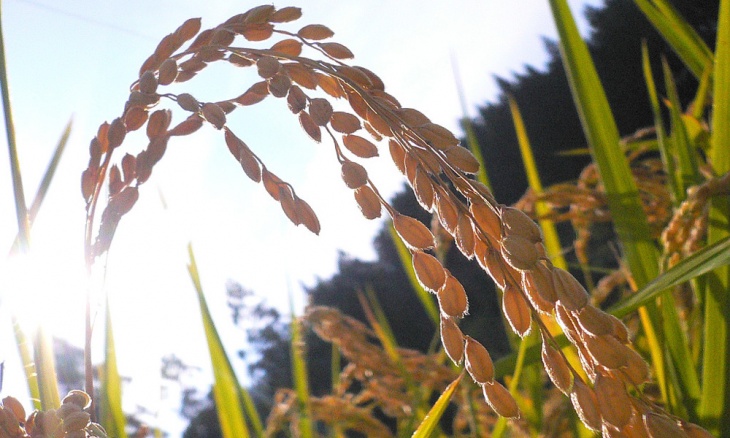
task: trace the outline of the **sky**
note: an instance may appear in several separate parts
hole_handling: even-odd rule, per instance
[[[188,138],[172,142],[149,182],[142,186],[139,203],[121,222],[104,269],[100,260],[91,283],[84,275],[83,256],[84,205],[80,193],[80,175],[88,161],[88,145],[100,123],[118,117],[140,66],[163,36],[175,30],[187,17],[203,17],[203,28],[212,27],[256,4],[242,1],[144,0],[110,1],[72,0],[3,0],[2,19],[13,113],[27,200],[29,204],[65,124],[73,118],[71,139],[32,232],[32,255],[25,260],[6,260],[0,274],[0,360],[6,360],[4,395],[21,389],[8,313],[19,308],[30,326],[42,320],[47,329],[79,345],[83,342],[83,299],[89,283],[110,295],[121,373],[135,378],[125,396],[146,400],[149,409],[162,409],[144,388],[159,388],[160,356],[172,353],[203,369],[201,382],[210,382],[210,372],[195,294],[186,271],[188,242],[193,244],[207,299],[230,354],[246,346],[243,333],[233,327],[226,304],[225,283],[232,279],[286,312],[292,295],[298,310],[306,303],[302,289],[334,274],[339,252],[366,260],[374,258],[371,241],[383,222],[363,219],[349,190],[342,182],[331,144],[316,144],[307,138],[283,101],[270,98],[253,107],[239,108],[229,118],[230,126],[278,176],[292,184],[298,195],[310,203],[323,225],[319,237],[291,224],[260,184],[249,181],[227,151],[221,133],[207,126]],[[495,76],[510,78],[528,64],[542,69],[546,60],[542,37],[556,38],[547,1],[459,0],[451,2],[364,0],[305,0],[295,4],[303,9],[303,18],[282,27],[294,31],[306,24],[325,24],[335,32],[333,40],[346,45],[355,55],[354,63],[375,71],[403,106],[415,108],[460,136],[457,120],[463,115],[454,80],[453,60],[457,63],[469,116],[497,95]],[[190,92],[203,102],[236,97],[258,80],[253,72],[224,66],[212,68],[178,90]],[[7,153],[0,153],[0,242],[9,248],[17,230]],[[382,157],[363,162],[379,190],[389,195],[402,188],[403,180],[383,149]],[[581,16],[585,4],[600,5],[600,0],[569,2],[575,15]],[[138,151],[145,144],[131,136],[123,147]],[[95,335],[96,359],[101,359],[101,330]],[[181,111],[174,111],[173,124],[184,117]],[[166,417],[172,430],[181,422]],[[584,34],[586,23],[578,17]],[[7,150],[4,135],[0,147]]]

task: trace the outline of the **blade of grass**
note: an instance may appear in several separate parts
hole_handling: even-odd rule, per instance
[[[107,299],[106,308],[105,337],[105,356],[100,378],[100,422],[109,435],[115,437],[124,438],[128,437],[125,430],[125,417],[122,408],[122,382],[117,367],[116,351],[115,346],[109,302]]]
[[[34,359],[33,358],[32,347],[20,325],[15,315],[12,315],[12,324],[15,337],[15,341],[19,351],[19,355],[21,360],[28,385],[30,397],[33,404],[33,408],[38,410],[42,409],[41,403],[41,399]]]
[[[30,239],[30,225],[28,219],[28,214],[20,168],[9,94],[8,79],[5,55],[2,22],[2,4],[0,1],[0,92],[2,95],[2,102],[4,114],[5,128],[8,145],[14,196],[18,226],[18,232],[20,236],[20,246],[23,251],[27,251]]]
[[[38,376],[38,383],[41,405],[43,410],[56,409],[60,406],[60,400],[57,383],[57,378],[52,343],[50,338],[42,325],[38,327],[34,344],[34,351],[35,369]]]
[[[667,94],[669,98],[669,111],[671,116],[672,136],[672,146],[677,165],[676,174],[676,180],[682,196],[676,200],[683,201],[686,197],[686,192],[687,188],[700,182],[699,165],[694,147],[690,141],[683,117],[681,105],[673,76],[665,57],[662,57],[662,64]]]
[[[433,299],[432,295],[421,286],[416,277],[414,269],[412,265],[412,257],[410,252],[398,235],[391,223],[389,228],[392,241],[397,251],[403,268],[407,275],[411,285],[417,296],[435,327],[439,327],[440,321],[439,312]]]
[[[51,159],[47,167],[30,208],[28,211],[28,220],[31,228],[49,189],[61,158],[65,150],[71,131],[73,119],[71,119],[67,124],[57,144]],[[20,248],[20,233],[17,234],[9,255],[15,255]]]
[[[654,118],[654,125],[656,133],[658,147],[664,168],[668,177],[668,184],[672,199],[675,205],[683,199],[684,195],[676,178],[675,164],[667,138],[661,114],[661,110],[658,96],[650,62],[648,48],[645,40],[642,43],[642,64],[644,77]]]
[[[730,266],[726,265],[715,270],[708,276],[705,294],[705,328],[703,358],[703,388],[699,411],[703,424],[711,433],[730,437],[730,323],[727,318],[730,313]],[[722,0],[720,4],[715,60],[714,77],[712,131],[712,144],[709,157],[714,172],[719,175],[730,171],[730,103],[728,99],[730,92],[730,0]],[[730,236],[730,200],[725,196],[711,199],[709,218],[708,244],[712,244]]]
[[[702,77],[704,71],[713,62],[713,54],[704,42],[689,24],[684,20],[671,3],[665,0],[633,0],[637,6],[668,43],[698,80]]]
[[[188,245],[189,260],[188,271],[196,291],[198,299],[214,375],[213,394],[223,437],[228,438],[249,438],[249,432],[244,415],[242,403],[239,394],[239,384],[216,329],[207,305],[204,295],[197,266],[195,260],[192,244]]]
[[[681,261],[625,300],[608,309],[608,312],[618,317],[623,317],[656,298],[662,291],[669,289],[716,269],[730,264],[730,238],[726,237],[719,241],[714,243],[698,251],[689,257]]]
[[[305,357],[303,349],[305,346],[301,330],[300,321],[295,315],[293,299],[290,294],[290,306],[292,318],[290,327],[291,335],[291,355],[294,385],[297,396],[299,411],[299,436],[306,438],[310,438],[314,436],[314,429],[312,421],[312,416],[309,399],[310,395]]]
[[[464,375],[463,371],[444,391],[411,437],[416,438],[429,438],[436,430],[440,420],[449,404],[451,399]]]

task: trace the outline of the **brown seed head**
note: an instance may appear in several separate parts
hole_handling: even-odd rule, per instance
[[[9,396],[2,399],[2,408],[8,411],[12,414],[16,421],[20,422],[24,422],[26,418],[25,410],[20,402],[16,398]]]
[[[539,255],[533,243],[525,237],[518,235],[506,235],[501,241],[501,253],[505,260],[515,269],[522,271],[534,269],[539,259],[538,258]]]
[[[203,117],[217,129],[222,129],[225,125],[226,121],[226,117],[225,113],[217,104],[213,103],[205,103],[201,110]]]
[[[368,178],[366,169],[359,164],[351,161],[343,161],[341,168],[341,177],[349,189],[356,189],[366,184]]]
[[[530,307],[523,297],[521,292],[513,283],[509,282],[503,291],[503,297],[502,304],[503,312],[513,331],[521,337],[525,337],[530,332],[531,326],[531,311]]]
[[[441,339],[445,350],[450,359],[458,366],[462,361],[464,354],[464,336],[455,321],[450,318],[442,316],[440,325],[441,331]]]
[[[560,391],[567,395],[571,394],[574,376],[568,365],[564,356],[543,337],[541,355],[544,366],[551,380]]]
[[[629,423],[632,413],[632,407],[631,400],[622,381],[599,373],[596,378],[594,388],[600,412],[603,420],[617,430],[620,430]]]
[[[520,417],[520,412],[516,402],[510,393],[503,385],[496,381],[492,381],[482,385],[484,398],[487,402],[497,414],[505,418],[516,419]]]
[[[354,195],[359,208],[364,216],[368,219],[374,219],[380,217],[381,213],[381,205],[380,200],[373,190],[368,186],[362,186],[355,190]]]
[[[187,93],[182,93],[177,96],[177,102],[179,106],[183,109],[187,111],[196,112],[200,109],[200,104],[196,98],[191,95]]]
[[[571,311],[578,311],[584,308],[588,303],[588,296],[584,287],[568,272],[560,268],[553,268],[554,280],[554,284],[557,297],[560,303],[567,309]]]
[[[488,352],[484,346],[474,339],[467,335],[465,338],[466,342],[465,349],[466,360],[465,367],[475,382],[482,384],[494,381],[494,369],[492,360]]]
[[[445,281],[443,285],[438,291],[438,295],[439,305],[443,314],[449,316],[456,318],[462,318],[468,311],[468,299],[463,285],[447,271]]]
[[[589,428],[595,431],[601,430],[601,425],[602,421],[600,411],[598,407],[598,402],[596,395],[592,389],[585,385],[581,379],[575,379],[570,397],[575,410],[582,422]]]
[[[522,272],[522,280],[523,290],[535,309],[545,314],[549,314],[553,311],[557,298],[553,282],[552,268],[547,265],[544,261],[540,261],[536,265],[534,270]]]
[[[502,207],[501,214],[505,235],[516,235],[521,236],[534,243],[542,242],[542,234],[538,225],[521,210],[511,207]]]
[[[446,280],[446,273],[440,262],[432,255],[419,251],[413,251],[412,262],[414,271],[418,280],[423,287],[427,290],[434,292],[438,291],[444,284]]]
[[[393,225],[398,234],[411,249],[418,250],[423,250],[433,248],[435,244],[434,236],[428,228],[419,221],[411,217],[396,213],[393,217]]]
[[[262,78],[267,79],[273,77],[277,73],[278,73],[281,67],[280,62],[275,58],[266,56],[260,58],[256,63],[258,73]]]

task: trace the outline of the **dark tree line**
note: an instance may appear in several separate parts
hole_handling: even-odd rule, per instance
[[[543,70],[529,66],[512,78],[495,78],[501,91],[497,99],[479,108],[479,118],[472,120],[496,197],[501,203],[512,204],[525,192],[527,185],[507,98],[513,96],[520,108],[544,184],[551,184],[576,178],[589,159],[585,156],[560,156],[558,152],[587,147],[574,105],[556,42],[545,39],[545,46],[550,58]],[[630,0],[607,0],[602,8],[591,8],[586,11],[591,28],[589,46],[621,135],[627,135],[653,123],[641,66],[641,43],[646,40],[655,72],[660,72],[660,55],[666,56],[674,74],[682,102],[686,104],[693,96],[697,83]],[[369,287],[374,291],[401,346],[425,351],[437,331],[423,310],[408,282],[388,230],[384,227],[375,238],[376,260],[369,263],[341,254],[337,274],[307,290],[311,304],[336,307],[345,313],[365,321],[356,293]],[[469,297],[471,315],[462,322],[462,330],[484,344],[496,359],[509,351],[494,286],[477,264],[465,260],[453,247],[448,253],[446,265],[465,287]],[[252,388],[264,416],[277,387],[291,387],[291,378],[287,331],[276,316],[270,332],[259,334],[271,343],[260,342],[262,359],[249,366],[260,378]],[[710,46],[714,46],[718,1],[674,0],[674,4],[683,16],[695,27]],[[311,392],[317,396],[330,391],[330,346],[310,335],[307,340]],[[220,436],[212,406],[195,418],[185,436],[189,438]],[[430,224],[430,215],[419,206],[410,190],[406,188],[391,201],[396,209]],[[663,90],[663,81],[655,76],[659,90]]]

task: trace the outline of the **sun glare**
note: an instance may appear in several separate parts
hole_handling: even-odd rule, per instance
[[[83,266],[75,258],[63,257],[61,252],[51,253],[43,251],[11,256],[4,262],[0,276],[3,282],[0,292],[0,298],[4,307],[9,311],[28,335],[33,335],[40,326],[55,336],[76,342],[83,341],[84,299],[87,284]]]

